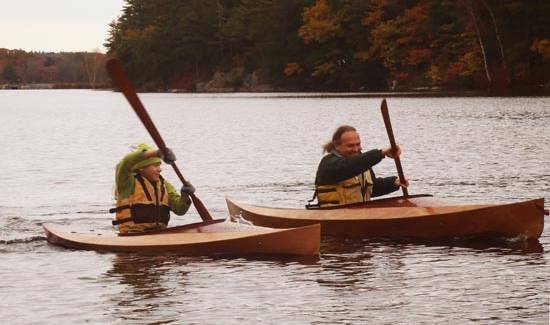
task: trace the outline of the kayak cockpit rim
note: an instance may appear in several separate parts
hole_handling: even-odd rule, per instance
[[[423,197],[434,197],[430,194],[415,194],[417,195],[398,196],[379,199],[371,200],[367,202],[354,203],[342,205],[329,206],[325,207],[321,207],[315,204],[309,204],[305,205],[306,210],[328,210],[346,208],[355,208],[368,207],[371,205],[398,200],[404,200]]]
[[[187,230],[199,227],[201,227],[213,224],[221,223],[226,221],[226,219],[216,219],[212,220],[205,221],[189,224],[171,227],[166,228],[164,229],[148,231],[140,232],[123,233],[119,233],[118,236],[124,237],[129,236],[141,236],[155,234],[162,234],[176,232],[180,232],[184,230]]]

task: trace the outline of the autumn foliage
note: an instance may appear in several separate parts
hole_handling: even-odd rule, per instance
[[[550,23],[550,2],[539,0],[413,0],[407,1],[373,0],[161,0],[155,1],[127,0],[123,13],[112,25],[106,45],[110,53],[121,60],[139,87],[165,89],[185,84],[189,90],[220,72],[228,74],[241,71],[237,77],[262,72],[276,88],[283,90],[337,90],[341,91],[406,90],[421,88],[456,89],[509,89],[542,85],[550,83]],[[243,84],[236,79],[235,85]]]
[[[22,50],[16,50],[0,49],[0,84],[6,84],[10,86],[29,85],[35,85],[40,84],[52,87],[88,88],[105,87],[110,85],[105,71],[104,66],[106,59],[105,54],[100,53],[84,52],[73,53],[69,52],[58,53],[40,52],[26,52]]]

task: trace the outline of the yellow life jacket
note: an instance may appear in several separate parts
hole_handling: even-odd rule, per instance
[[[116,212],[116,217],[112,225],[118,225],[119,233],[136,232],[140,232],[148,230],[165,229],[170,219],[170,211],[168,193],[162,177],[159,182],[153,183],[138,174],[135,177],[134,192],[127,198],[121,199],[117,198],[116,207],[110,211]]]
[[[316,190],[319,206],[324,207],[344,205],[348,204],[366,202],[371,198],[373,190],[373,181],[370,169],[361,174],[345,180],[333,185],[320,185],[316,186]]]

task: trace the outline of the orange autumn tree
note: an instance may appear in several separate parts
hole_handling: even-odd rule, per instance
[[[530,48],[531,51],[538,54],[543,58],[547,60],[550,60],[550,39],[535,39],[532,44]]]
[[[320,44],[328,42],[341,35],[342,31],[340,24],[341,19],[329,6],[326,0],[317,0],[313,6],[304,8],[303,19],[304,24],[303,24],[298,31],[298,35],[308,44],[315,42]],[[335,57],[332,55],[325,55],[316,62],[312,76],[315,77],[323,76],[333,74],[335,71]]]
[[[286,73],[294,77],[297,64],[301,73],[310,77],[309,81],[312,86],[326,88],[333,90],[381,90],[387,88],[382,65],[378,60],[361,59],[355,54],[366,51],[369,47],[369,42],[361,22],[370,5],[370,1],[358,0],[334,1],[316,0],[313,4],[304,8],[302,16],[302,24],[297,33],[307,47],[307,52],[302,54],[301,60],[293,62],[287,66]]]
[[[475,45],[474,40],[465,34],[463,15],[454,2],[450,1],[420,0],[408,5],[382,0],[373,2],[373,9],[363,20],[363,24],[370,32],[370,38],[372,45],[368,52],[362,53],[360,57],[364,59],[380,58],[388,70],[393,81],[398,87],[441,86],[463,78],[467,79],[477,72],[477,61],[472,59],[471,53]]]
[[[326,0],[317,0],[313,6],[304,8],[303,19],[304,23],[299,29],[298,34],[306,43],[317,42],[322,43],[331,39],[339,35],[342,31],[340,25],[340,19],[337,15],[333,13]]]

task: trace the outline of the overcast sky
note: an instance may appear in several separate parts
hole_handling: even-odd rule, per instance
[[[58,52],[63,51],[91,51],[99,49],[102,53],[106,51],[103,44],[108,36],[109,23],[119,17],[125,1],[121,0],[0,0],[0,48],[17,49],[32,51]]]

